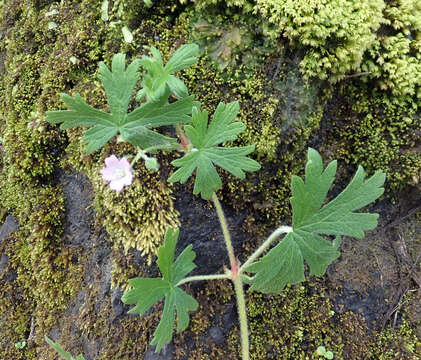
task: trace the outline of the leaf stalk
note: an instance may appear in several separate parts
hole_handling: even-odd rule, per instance
[[[233,248],[230,234],[228,228],[227,222],[222,208],[218,198],[215,193],[214,194],[213,192],[212,197],[221,226],[229,257],[230,264],[232,273],[237,272],[235,271],[237,266],[237,261],[235,257]]]
[[[231,275],[229,274],[231,273],[228,273],[224,274],[206,275],[202,275],[186,277],[176,284],[176,286],[179,286],[186,283],[196,281],[214,280],[221,279],[229,279]]]
[[[281,226],[275,230],[265,241],[247,260],[240,268],[239,271],[240,274],[244,271],[246,267],[252,263],[282,234],[292,232],[293,228],[289,226]]]

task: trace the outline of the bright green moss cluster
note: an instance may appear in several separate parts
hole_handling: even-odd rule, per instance
[[[338,157],[349,163],[360,164],[370,172],[381,169],[387,173],[386,187],[390,192],[395,193],[408,185],[417,185],[421,168],[421,157],[417,147],[421,137],[419,130],[421,122],[417,112],[418,108],[411,99],[395,101],[391,101],[384,93],[361,86],[354,86],[342,87],[339,98],[332,101],[336,103],[329,141],[336,143],[338,147]]]
[[[368,72],[371,79],[378,79],[379,88],[386,90],[390,90],[393,95],[398,96],[409,96],[421,99],[421,5],[419,1],[413,0],[400,0],[389,3],[384,12],[385,19],[384,21],[385,25],[383,31],[388,35],[383,35],[381,31],[375,42],[368,52],[368,58],[361,67],[363,71]]]
[[[178,216],[178,211],[174,210],[172,192],[159,178],[159,175],[150,174],[146,169],[142,168],[135,172],[134,176],[142,181],[136,180],[120,194],[108,189],[106,184],[100,179],[96,182],[94,187],[98,195],[95,202],[97,213],[103,215],[108,235],[117,243],[121,243],[126,253],[130,248],[134,248],[138,250],[151,261],[151,257],[155,256],[163,238],[167,227],[171,227],[175,228],[179,225]]]
[[[308,77],[314,77],[335,82],[343,78],[345,74],[357,71],[360,67],[365,51],[371,47],[376,38],[375,33],[378,29],[382,21],[382,11],[385,5],[383,0],[367,1],[329,0],[322,1],[268,0],[256,0],[256,9],[275,26],[274,31],[300,46],[306,47],[307,51],[300,65],[302,71]]]
[[[335,314],[331,310],[329,301],[316,293],[310,295],[304,286],[286,288],[281,295],[275,296],[264,295],[257,293],[249,293],[248,315],[250,320],[251,347],[252,359],[266,359],[271,356],[284,359],[304,359],[314,354],[318,346],[323,346],[334,353],[336,358],[342,358],[342,347],[339,332],[335,331],[331,317]]]
[[[316,78],[335,83],[349,76],[361,76],[365,80],[375,80],[381,90],[389,90],[396,96],[408,95],[421,97],[421,37],[420,32],[421,6],[417,0],[404,0],[389,2],[382,0],[369,1],[327,0],[322,1],[292,0],[258,0],[242,2],[236,1],[229,1],[224,4],[228,7],[225,11],[235,19],[253,19],[254,25],[251,31],[246,28],[237,28],[237,35],[233,37],[233,29],[221,29],[216,15],[209,23],[205,14],[214,13],[217,5],[222,9],[222,3],[216,0],[201,0],[196,2],[199,20],[196,24],[197,29],[207,32],[208,37],[219,33],[220,38],[217,46],[209,49],[212,57],[219,57],[219,61],[228,61],[223,57],[231,54],[233,48],[226,40],[232,38],[231,43],[236,49],[241,49],[241,44],[246,38],[243,33],[252,34],[256,40],[258,33],[273,42],[287,38],[292,48],[306,50],[299,66],[305,78]]]

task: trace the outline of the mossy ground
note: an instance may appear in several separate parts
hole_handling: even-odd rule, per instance
[[[176,191],[167,184],[171,158],[164,154],[161,158],[161,172],[149,173],[139,163],[135,168],[136,184],[122,195],[115,195],[105,188],[98,174],[105,157],[112,153],[120,155],[134,151],[128,145],[114,144],[88,157],[80,140],[81,128],[61,132],[44,121],[45,111],[62,108],[58,92],[79,93],[94,107],[104,108],[105,94],[96,76],[99,61],[109,62],[113,54],[122,51],[131,59],[147,53],[147,46],[155,45],[167,60],[178,46],[192,39],[199,42],[204,52],[196,65],[184,72],[182,77],[193,94],[212,112],[220,101],[240,100],[240,119],[248,126],[238,144],[256,143],[256,157],[262,164],[262,171],[240,182],[224,172],[221,197],[238,211],[247,211],[248,216],[243,228],[251,234],[262,235],[289,215],[288,201],[290,176],[301,172],[307,145],[322,149],[326,160],[339,157],[345,164],[363,164],[370,172],[380,168],[388,173],[388,193],[398,199],[400,189],[419,185],[420,161],[419,103],[408,96],[397,97],[358,82],[346,82],[335,89],[325,83],[304,81],[298,67],[300,57],[292,45],[273,36],[273,29],[258,28],[262,23],[237,8],[202,10],[168,1],[147,9],[142,1],[109,1],[108,21],[101,20],[101,0],[68,2],[11,0],[0,2],[0,133],[2,144],[0,200],[2,208],[16,216],[20,230],[1,242],[0,253],[9,256],[8,266],[0,276],[0,326],[0,359],[52,359],[56,356],[44,343],[43,336],[58,327],[60,342],[75,354],[86,351],[101,360],[143,358],[159,314],[150,314],[141,319],[115,315],[117,300],[101,287],[107,277],[111,277],[114,288],[123,287],[129,277],[157,271],[139,262],[139,250],[152,258],[167,225],[177,225],[179,221],[172,197]],[[326,283],[292,287],[279,297],[248,294],[252,347],[262,358],[311,359],[318,345],[323,345],[339,359],[412,359],[415,352],[420,353],[418,312],[414,292],[407,293],[403,316],[395,330],[369,331],[362,316],[348,312],[332,314],[332,306],[326,295]],[[201,309],[193,315],[191,328],[174,340],[176,359],[238,359],[238,334],[236,326],[225,333],[227,340],[219,344],[208,337],[211,326],[225,327],[224,314],[236,314],[230,283],[220,283],[190,289],[200,301]],[[63,239],[65,208],[63,191],[57,180],[59,169],[81,171],[92,183],[97,218],[92,238],[99,239],[100,228],[105,227],[109,237],[99,246],[110,247],[107,268],[93,273],[91,284],[86,281],[96,250],[93,244],[90,252]],[[132,43],[124,43],[121,28],[124,24],[131,30],[135,38]],[[67,312],[79,295],[85,300],[73,315]],[[28,338],[28,346],[20,351],[13,344]],[[244,246],[245,253],[256,245],[251,241]],[[340,179],[350,179],[346,169]],[[6,274],[16,274],[16,279],[10,279]]]

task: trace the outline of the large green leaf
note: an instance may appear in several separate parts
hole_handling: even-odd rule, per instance
[[[119,133],[128,141],[134,145],[143,149],[153,146],[163,146],[176,141],[150,129],[156,127],[184,123],[188,123],[192,120],[189,115],[193,106],[193,97],[188,97],[170,104],[163,100],[144,104],[128,114],[128,108],[135,85],[139,78],[139,72],[140,60],[135,60],[126,68],[124,54],[117,54],[113,56],[111,72],[103,62],[99,64],[99,77],[103,84],[106,92],[110,113],[95,109],[84,101],[79,94],[72,96],[61,94],[61,98],[71,110],[47,111],[46,120],[51,123],[61,123],[60,129],[65,129],[78,126],[92,127],[85,132],[83,138],[87,146],[87,154],[91,153],[101,148],[112,138]]]
[[[192,297],[183,291],[177,284],[190,272],[195,268],[194,260],[195,254],[192,250],[192,245],[190,245],[174,260],[175,249],[179,231],[168,228],[165,237],[164,245],[158,249],[158,265],[163,278],[138,278],[130,279],[129,284],[134,288],[124,293],[122,301],[127,304],[135,304],[137,305],[128,312],[142,315],[156,302],[165,297],[165,303],[164,308],[160,322],[155,332],[151,344],[156,346],[156,351],[159,352],[164,345],[171,341],[173,333],[176,315],[177,313],[177,333],[187,328],[189,321],[189,311],[193,311],[197,309],[198,305],[197,301]]]
[[[328,191],[333,183],[336,171],[336,161],[331,162],[323,171],[322,159],[315,149],[309,149],[304,182],[300,177],[294,176],[292,180],[293,231],[287,234],[283,240],[259,260],[246,267],[246,271],[255,274],[248,282],[252,285],[251,289],[269,293],[279,293],[287,283],[294,284],[304,280],[304,261],[309,265],[311,275],[321,276],[325,273],[328,265],[340,256],[338,249],[340,236],[345,235],[360,238],[364,237],[364,231],[377,227],[378,214],[362,213],[353,212],[378,199],[384,191],[385,174],[379,171],[365,181],[365,170],[360,166],[351,182],[335,199],[323,206]],[[336,240],[332,242],[322,237],[322,235],[337,235]]]
[[[222,187],[222,183],[214,165],[217,165],[228,171],[237,177],[243,179],[245,175],[244,171],[255,171],[260,169],[260,165],[254,160],[245,156],[254,151],[254,145],[242,147],[234,147],[232,148],[215,146],[226,141],[235,140],[238,134],[246,128],[242,122],[233,122],[239,110],[238,102],[233,102],[226,105],[222,103],[219,104],[210,123],[208,124],[208,112],[195,109],[194,107],[192,119],[192,125],[185,125],[185,131],[193,146],[193,150],[180,159],[175,160],[171,163],[179,168],[169,179],[170,183],[179,181],[184,184],[196,169],[196,175],[193,194],[201,194],[202,198],[206,199],[210,199],[213,192]]]

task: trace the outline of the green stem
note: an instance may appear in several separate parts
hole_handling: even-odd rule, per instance
[[[247,266],[254,262],[272,243],[274,241],[281,235],[281,234],[290,232],[294,230],[291,227],[287,226],[280,226],[279,228],[275,230],[261,246],[253,253],[241,267],[239,270],[240,275],[241,274]]]
[[[239,264],[235,257],[230,234],[228,228],[225,216],[220,203],[215,193],[213,193],[212,197],[221,226],[223,233],[228,253],[231,266],[231,272],[229,273],[230,277],[234,284],[237,302],[237,308],[239,319],[241,340],[242,356],[242,360],[249,360],[249,344],[248,331],[247,316],[244,292],[243,287],[243,282],[240,275],[239,268]]]
[[[237,263],[232,245],[231,238],[225,216],[220,203],[215,193],[213,193],[212,197],[221,226],[223,233],[228,253],[231,267],[232,271],[236,268],[237,268]]]
[[[240,326],[241,341],[242,355],[242,360],[249,360],[249,348],[248,329],[246,307],[243,287],[243,283],[240,276],[238,276],[233,280],[237,301],[237,309],[239,318]]]
[[[230,278],[230,274],[216,274],[214,275],[201,275],[188,277],[183,279],[179,282],[178,282],[176,286],[179,286],[185,283],[195,281],[213,280],[218,279],[228,279]]]

